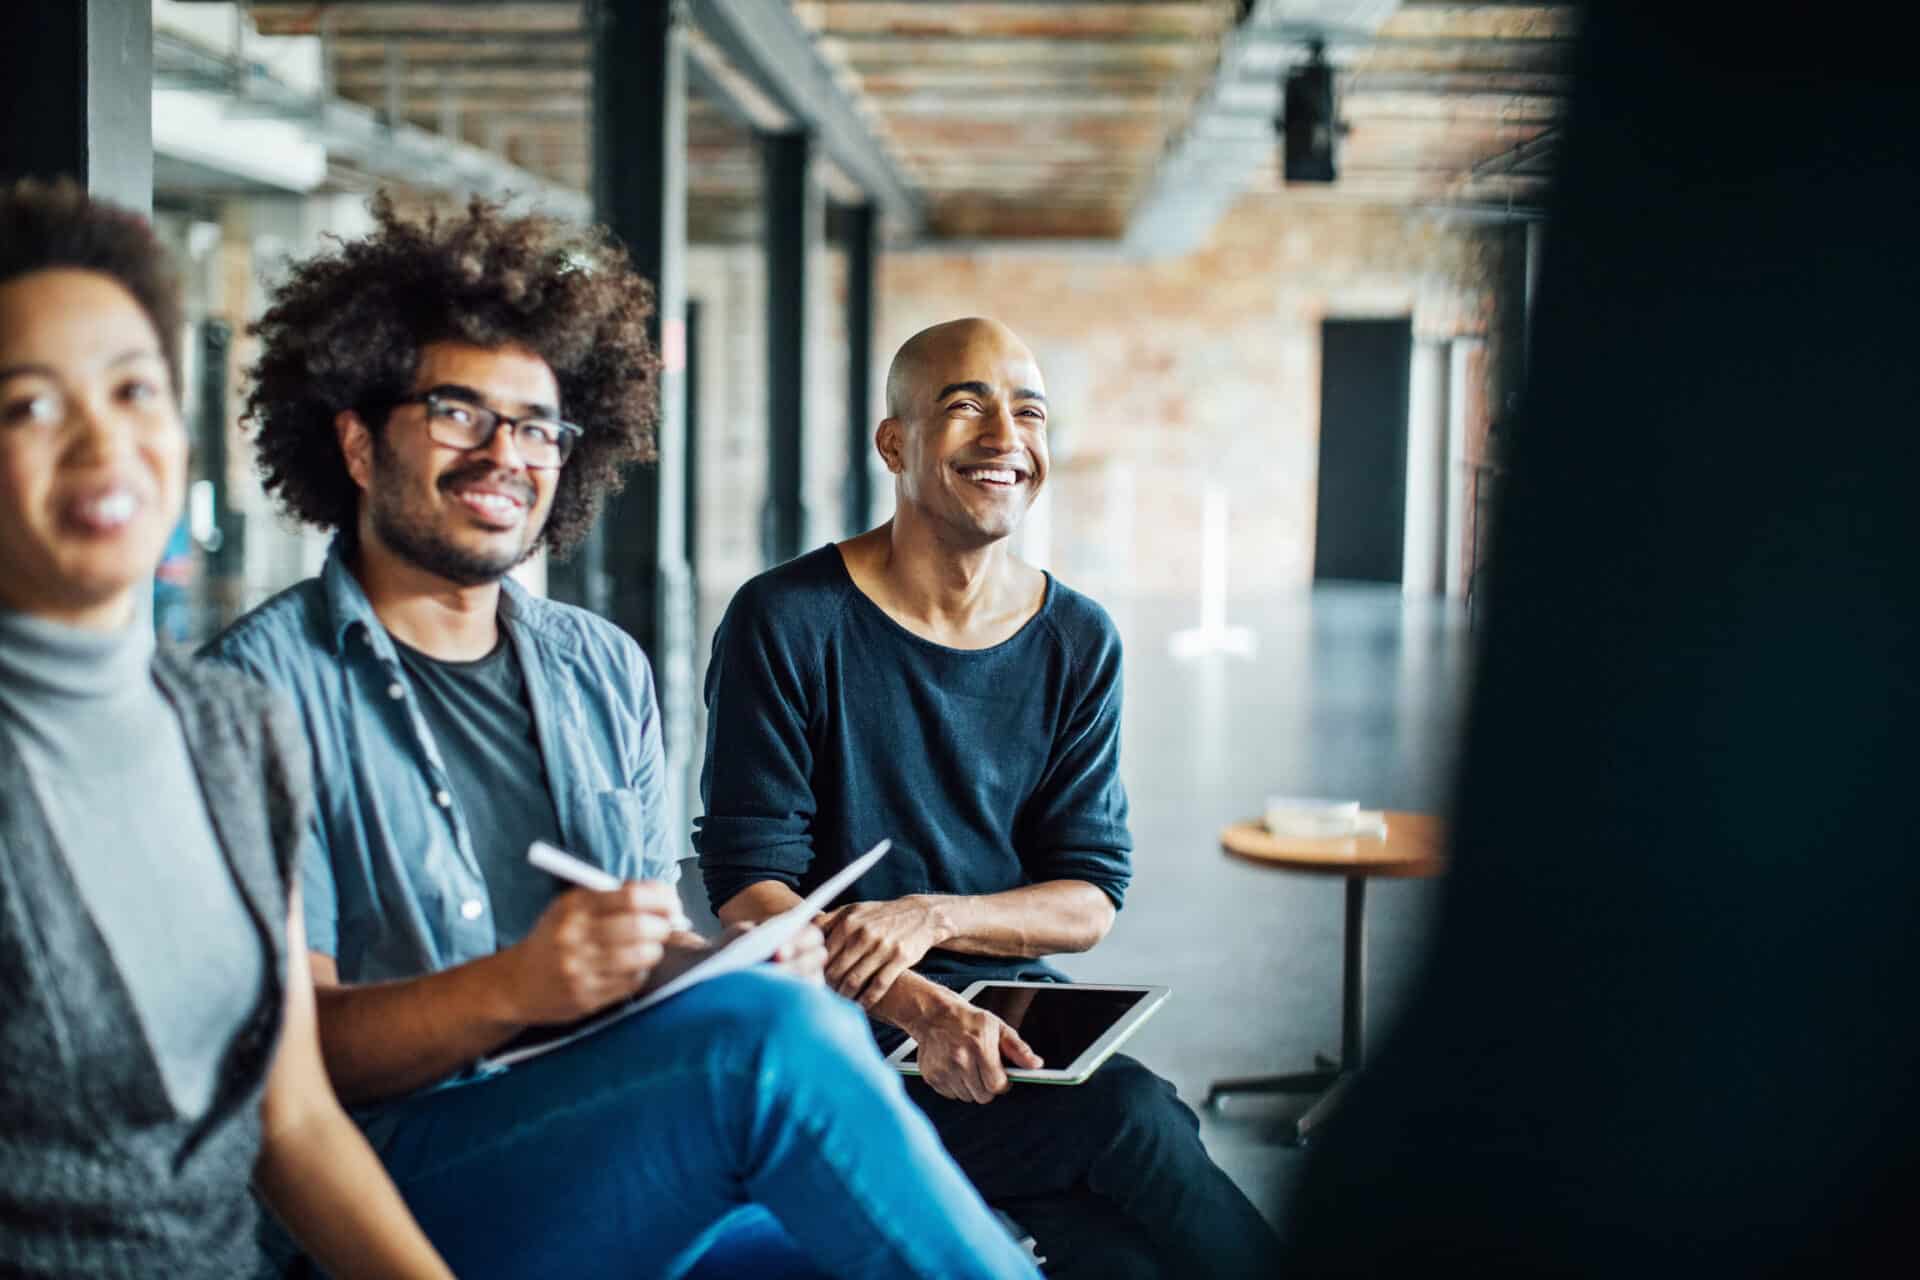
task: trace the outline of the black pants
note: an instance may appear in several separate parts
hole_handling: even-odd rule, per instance
[[[1280,1244],[1264,1219],[1203,1150],[1195,1114],[1179,1100],[1172,1085],[1127,1056],[1117,1055],[1078,1087],[1019,1083],[985,1106],[942,1098],[915,1076],[905,1080],[910,1097],[927,1113],[948,1149],[985,1199],[1032,1232],[1049,1276],[1093,1279],[1270,1277]]]

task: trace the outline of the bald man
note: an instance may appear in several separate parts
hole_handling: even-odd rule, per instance
[[[1092,1277],[1261,1275],[1278,1242],[1257,1213],[1202,1149],[1195,1119],[1167,1083],[1130,1058],[1117,1055],[1079,1087],[1010,1085],[1005,1069],[1041,1063],[1010,1026],[956,994],[980,978],[1067,980],[1042,957],[1090,949],[1108,933],[1130,878],[1126,799],[1118,773],[1122,650],[1106,611],[1013,555],[1006,543],[1048,478],[1047,397],[1034,356],[1004,324],[974,317],[916,333],[894,357],[875,445],[895,480],[896,513],[889,523],[761,574],[739,590],[717,632],[706,687],[709,735],[695,839],[711,901],[725,922],[759,921],[782,911],[882,836],[896,847],[824,920],[830,983],[869,1011],[884,1048],[910,1034],[919,1044],[922,1075],[906,1086],[982,1194],[1033,1232],[1051,1275]]]

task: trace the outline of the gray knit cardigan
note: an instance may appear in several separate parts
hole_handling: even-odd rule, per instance
[[[91,921],[13,744],[0,732],[0,1275],[11,1277],[185,1278],[246,1277],[256,1268],[255,1216],[249,1185],[260,1144],[260,1100],[282,1021],[289,880],[309,813],[309,760],[292,709],[263,687],[229,671],[162,654],[153,663],[157,684],[179,717],[215,832],[268,959],[261,998],[228,1047],[212,1105],[204,1115],[183,1119],[174,1115],[157,1062],[107,945]]]

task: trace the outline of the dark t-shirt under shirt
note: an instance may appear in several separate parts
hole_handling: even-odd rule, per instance
[[[708,894],[716,907],[756,881],[776,880],[803,894],[881,838],[892,838],[895,848],[840,901],[891,899],[915,893],[980,895],[1050,880],[1073,879],[1095,883],[1119,905],[1130,877],[1126,798],[1118,773],[1122,651],[1111,619],[1097,604],[1050,579],[1040,611],[1011,638],[989,649],[958,650],[927,641],[899,625],[854,585],[838,549],[830,545],[758,576],[738,591],[717,632],[706,684],[708,739],[701,789],[706,811],[694,833]],[[1029,959],[966,956],[936,949],[917,968],[942,982],[1047,971]]]
[[[488,892],[499,946],[505,948],[525,937],[562,884],[526,861],[527,848],[535,838],[562,846],[563,842],[519,661],[504,633],[492,653],[474,662],[441,661],[395,640],[395,647],[413,685],[418,703],[446,769],[459,812],[464,819]]]

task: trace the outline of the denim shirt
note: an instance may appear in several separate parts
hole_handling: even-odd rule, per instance
[[[315,815],[301,879],[308,947],[335,959],[341,981],[352,983],[414,977],[483,957],[498,949],[491,904],[465,820],[391,638],[346,565],[337,540],[320,575],[286,590],[242,618],[202,649],[202,656],[231,665],[291,695],[312,749]],[[509,579],[503,582],[499,620],[519,660],[560,827],[571,851],[620,877],[676,881],[678,856],[665,825],[665,774],[657,699],[649,663],[630,635],[587,611],[533,597]]]

